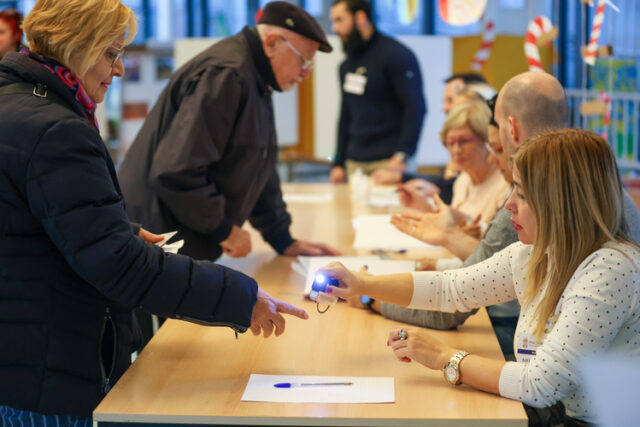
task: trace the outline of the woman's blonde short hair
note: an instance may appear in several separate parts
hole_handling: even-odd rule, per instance
[[[537,229],[533,249],[528,265],[528,283],[522,304],[531,304],[544,288],[544,294],[536,308],[536,333],[540,338],[544,332],[545,324],[554,311],[567,284],[577,268],[588,256],[610,239],[630,243],[627,224],[624,218],[622,186],[615,158],[607,142],[599,136],[591,132],[577,129],[567,129],[544,133],[532,138],[519,149],[512,160],[520,175],[522,191],[537,220]]]
[[[107,48],[111,46],[125,36],[125,46],[133,40],[137,31],[137,25],[133,11],[122,4],[120,0],[38,0],[22,25],[30,48],[34,52],[57,60],[81,76],[99,61]]]
[[[477,99],[455,107],[450,111],[441,129],[440,135],[441,141],[445,142],[447,134],[451,129],[469,125],[473,133],[482,141],[486,142],[488,139],[488,127],[491,116],[491,112],[485,100]]]

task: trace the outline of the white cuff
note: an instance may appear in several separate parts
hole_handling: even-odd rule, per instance
[[[460,268],[464,262],[458,258],[441,258],[436,261],[435,269],[438,271],[442,271]]]
[[[413,293],[411,301],[408,307],[411,308],[428,308],[424,305],[428,302],[427,301],[429,290],[430,283],[433,282],[433,279],[430,280],[429,276],[430,276],[429,272],[412,272],[413,282]]]
[[[526,363],[512,362],[506,362],[500,374],[499,387],[499,391],[501,396],[515,400],[523,401],[524,396],[521,395],[520,387],[520,383],[523,371],[526,367]]]

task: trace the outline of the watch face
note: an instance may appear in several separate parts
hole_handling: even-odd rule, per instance
[[[361,303],[366,305],[372,299],[369,296],[363,295],[361,296],[360,297]]]
[[[445,378],[449,381],[453,383],[456,382],[457,378],[457,371],[454,367],[450,366],[447,366],[444,371]]]

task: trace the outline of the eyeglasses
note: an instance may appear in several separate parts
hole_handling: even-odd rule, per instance
[[[312,69],[314,65],[314,61],[306,58],[289,42],[282,36],[280,36],[280,37],[291,50],[300,58],[302,62],[302,67],[301,65],[302,70],[310,70]]]
[[[106,50],[104,54],[106,59],[110,62],[112,68],[114,67],[117,61],[121,59],[122,55],[126,52],[124,48],[120,49],[118,49],[110,47]]]
[[[466,147],[469,143],[473,142],[478,141],[478,137],[472,137],[470,138],[448,139],[447,139],[442,143],[444,144],[446,148],[451,148],[455,145],[457,144],[460,148]]]
[[[485,146],[486,148],[493,157],[497,158],[504,151],[502,146],[499,146],[494,149],[489,143],[485,143]]]

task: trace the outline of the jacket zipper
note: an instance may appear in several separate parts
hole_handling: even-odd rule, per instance
[[[110,391],[111,387],[110,380],[116,365],[117,345],[117,336],[116,325],[111,315],[109,306],[107,307],[105,313],[103,324],[100,335],[98,351],[99,357],[99,362],[102,380],[102,391],[105,396]],[[105,331],[106,331],[107,323],[111,324],[113,336],[113,351],[109,373],[107,374],[102,354],[102,350]]]
[[[238,333],[245,333],[248,328],[243,326],[232,323],[226,322],[209,322],[183,316],[176,316],[177,319],[182,320],[189,321],[189,322],[205,326],[209,326],[218,327],[222,326],[229,327],[234,330],[235,336],[238,340]]]

